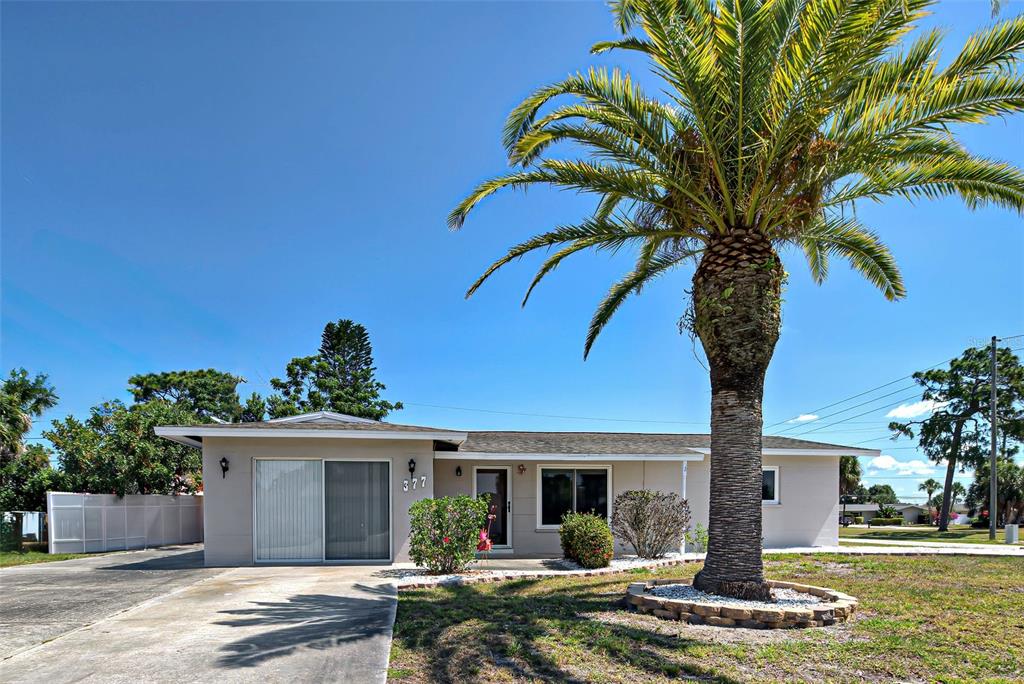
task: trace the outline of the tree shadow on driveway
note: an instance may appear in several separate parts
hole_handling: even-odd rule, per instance
[[[225,652],[217,661],[218,666],[228,668],[255,667],[266,661],[291,655],[302,649],[326,651],[386,634],[390,631],[393,621],[396,601],[394,589],[390,585],[372,586],[355,584],[349,595],[328,595],[324,594],[296,595],[283,602],[253,602],[255,607],[222,611],[220,613],[236,617],[214,623],[231,627],[265,627],[269,628],[224,645],[221,650]]]

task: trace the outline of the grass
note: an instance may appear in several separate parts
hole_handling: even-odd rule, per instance
[[[944,541],[962,543],[995,544],[1005,545],[1004,530],[997,530],[997,537],[995,541],[988,540],[988,529],[976,529],[964,526],[953,526],[946,532],[939,532],[936,528],[921,526],[922,527],[888,528],[840,527],[839,535],[841,540],[858,538],[880,540],[915,541]]]
[[[29,549],[21,552],[13,551],[0,551],[0,568],[23,565],[67,560],[89,556],[97,554],[73,554],[69,553],[55,554],[50,554],[44,551]]]
[[[829,628],[774,631],[696,627],[624,611],[618,604],[634,574],[530,580],[401,591],[388,679],[402,683],[543,681],[552,682],[660,682],[683,679],[723,682],[809,681],[850,682],[873,681],[1011,682],[1024,680],[1024,563],[1018,558],[980,558],[820,555],[770,556],[765,569],[770,577],[828,586],[860,598],[860,609],[854,622]],[[691,577],[699,568],[699,563],[651,571],[650,577]]]

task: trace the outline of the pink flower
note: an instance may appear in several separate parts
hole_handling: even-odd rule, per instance
[[[450,543],[450,537],[447,536],[443,538],[443,542],[446,544]]]

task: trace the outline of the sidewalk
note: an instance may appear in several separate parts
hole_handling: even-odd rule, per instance
[[[850,546],[840,546],[840,549],[856,548],[861,545],[867,545],[897,547],[920,548],[928,550],[942,549],[965,550],[970,551],[980,549],[991,552],[983,555],[996,555],[1000,556],[1007,555],[1024,555],[1024,546],[1011,544],[989,544],[937,541],[866,539],[855,537],[849,537],[840,539],[848,542]]]

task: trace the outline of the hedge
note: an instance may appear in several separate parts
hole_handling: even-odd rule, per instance
[[[905,520],[901,517],[893,518],[888,518],[874,517],[869,523],[869,525],[893,525],[898,526],[903,524]]]

